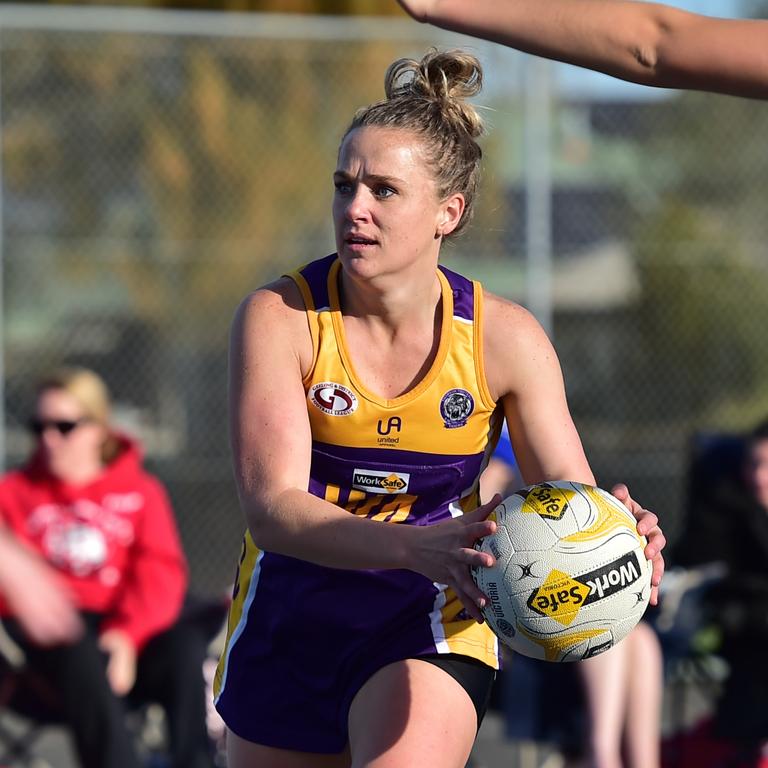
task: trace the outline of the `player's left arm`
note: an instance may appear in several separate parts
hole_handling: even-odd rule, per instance
[[[484,328],[484,357],[487,382],[492,396],[502,402],[514,450],[524,481],[529,484],[549,480],[571,480],[592,485],[596,482],[569,410],[561,367],[555,351],[542,327],[526,309],[486,293]],[[651,603],[656,604],[658,597],[658,586],[663,575],[664,563],[661,552],[666,542],[655,514],[645,509],[631,497],[625,485],[621,484],[612,489],[613,494],[626,505],[638,521],[638,531],[649,539],[644,553],[653,563]]]
[[[531,314],[521,306],[486,293],[484,320],[484,356],[486,377],[492,397],[502,402],[511,440],[523,480],[528,484],[549,480],[567,479],[592,485],[596,482],[568,408],[562,374],[555,350],[540,325]]]
[[[665,4],[640,2],[635,0],[454,0],[399,0],[402,7],[417,20],[500,43],[525,52],[595,70],[629,81],[657,87],[694,89],[755,98],[768,98],[768,21],[756,19],[724,19],[688,12]]]

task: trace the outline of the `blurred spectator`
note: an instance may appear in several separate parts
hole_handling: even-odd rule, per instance
[[[584,689],[589,720],[588,746],[591,757],[590,766],[601,768],[658,768],[661,760],[661,724],[663,681],[663,662],[660,642],[653,628],[643,620],[619,643],[608,651],[590,659],[575,663]]]
[[[513,738],[556,743],[566,759],[577,764],[584,755],[592,768],[658,768],[660,764],[660,730],[663,684],[663,664],[661,646],[655,631],[642,620],[623,641],[610,650],[588,660],[559,665],[511,654],[501,679],[502,698],[507,719],[507,735]],[[481,479],[481,499],[485,502],[498,492],[503,498],[525,484],[519,473],[506,424],[494,453]],[[585,725],[581,713],[586,704],[588,735],[585,740],[580,740]]]
[[[713,737],[730,744],[729,764],[740,767],[768,765],[768,666],[765,659],[765,649],[768,644],[768,419],[759,424],[742,441],[737,473],[722,471],[717,481],[707,494],[692,493],[693,502],[688,511],[689,519],[683,527],[684,533],[678,546],[675,561],[686,568],[718,561],[724,565],[724,576],[711,587],[704,599],[707,604],[706,614],[713,618],[721,636],[718,652],[726,661],[729,669],[716,709]]]
[[[76,368],[57,371],[39,382],[30,429],[36,441],[27,465],[0,478],[0,612],[7,630],[25,654],[27,666],[42,674],[55,692],[84,768],[136,768],[141,765],[124,715],[129,702],[154,701],[163,705],[167,714],[172,765],[178,768],[211,768],[212,763],[206,729],[202,667],[208,637],[181,619],[187,584],[187,568],[169,501],[161,483],[142,468],[138,444],[111,428],[109,395],[102,379],[92,371]]]

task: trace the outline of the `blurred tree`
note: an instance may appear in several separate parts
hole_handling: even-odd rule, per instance
[[[768,341],[764,330],[768,325],[768,263],[763,249],[723,217],[713,215],[708,206],[697,206],[688,199],[671,197],[641,224],[637,240],[636,255],[642,293],[637,312],[640,346],[634,359],[638,369],[633,374],[645,382],[641,412],[654,414],[662,421],[707,424],[730,429],[743,428],[756,421],[768,405]]]
[[[277,264],[298,264],[328,253],[333,246],[330,212],[333,167],[340,136],[357,107],[383,96],[383,72],[395,55],[395,44],[385,41],[350,42],[341,48],[332,41],[260,41],[153,37],[141,39],[131,34],[103,34],[55,39],[33,34],[4,59],[4,98],[14,105],[5,118],[3,145],[7,182],[6,207],[11,235],[27,239],[42,232],[56,243],[55,269],[73,297],[90,280],[109,281],[103,293],[92,291],[80,306],[102,301],[115,308],[122,305],[159,328],[184,316],[197,327],[196,340],[221,343],[222,326],[210,318],[227,318],[246,291],[272,276]]]
[[[341,55],[329,44],[294,41],[290,47],[264,41],[255,48],[246,44],[238,51],[228,44],[226,56],[208,43],[188,45],[183,57],[187,77],[178,99],[169,104],[165,98],[154,104],[145,127],[145,180],[158,228],[177,251],[175,280],[180,280],[188,299],[212,312],[232,308],[233,299],[270,276],[276,262],[301,263],[329,252],[333,247],[330,222],[331,181],[338,141],[355,108],[377,96],[384,69],[394,54],[390,43],[371,43],[347,46]],[[138,290],[145,281],[138,275]],[[211,327],[201,318],[202,329]]]
[[[768,201],[768,157],[761,139],[768,131],[768,112],[762,102],[700,93],[689,93],[678,99],[677,109],[661,112],[652,149],[664,158],[675,194],[687,199],[701,211],[719,221],[725,232],[733,233],[739,241],[752,240],[761,244],[768,240],[768,218],[764,215]]]

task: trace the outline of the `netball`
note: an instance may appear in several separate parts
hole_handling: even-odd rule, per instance
[[[611,648],[629,633],[645,612],[650,597],[652,566],[643,554],[646,540],[636,532],[636,520],[623,504],[603,489],[575,482],[556,481],[527,486],[508,497],[490,514],[497,524],[497,531],[476,544],[476,548],[491,553],[496,561],[494,566],[473,569],[473,578],[489,599],[483,615],[503,644],[524,655],[550,661],[572,661],[592,657]]]

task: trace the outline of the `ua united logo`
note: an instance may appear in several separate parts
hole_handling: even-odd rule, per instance
[[[323,382],[315,385],[309,390],[308,397],[311,403],[324,413],[334,416],[346,416],[354,412],[358,406],[358,401],[354,393],[345,386],[332,382]]]
[[[385,426],[382,419],[379,420],[377,424],[377,430],[378,434],[384,436],[389,435],[391,431],[400,432],[402,424],[401,417],[395,416],[388,419]]]

